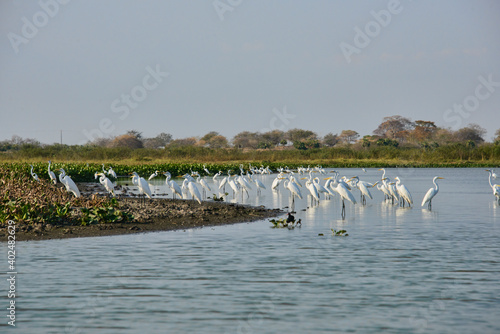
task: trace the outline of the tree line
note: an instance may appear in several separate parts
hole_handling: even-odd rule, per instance
[[[203,147],[217,149],[229,148],[252,149],[270,149],[283,148],[303,150],[325,147],[347,146],[360,149],[375,146],[408,147],[418,147],[426,149],[436,148],[444,145],[459,144],[472,148],[485,143],[486,130],[477,124],[471,124],[457,130],[439,127],[432,121],[417,120],[413,121],[408,118],[397,115],[385,117],[372,134],[361,137],[359,133],[353,130],[344,130],[339,134],[329,133],[322,137],[313,131],[295,128],[287,131],[273,130],[265,133],[245,131],[239,133],[230,140],[216,131],[212,131],[201,137],[191,137],[174,139],[172,135],[167,133],[161,133],[155,137],[145,138],[138,130],[131,130],[124,134],[107,138],[98,138],[84,145],[90,147],[123,148],[137,149],[142,148],[158,149],[163,148]],[[26,146],[33,147],[41,147],[46,146],[34,139],[24,139],[18,136],[13,136],[11,140],[0,141],[0,151],[15,150]],[[494,145],[500,145],[500,128],[495,132]]]

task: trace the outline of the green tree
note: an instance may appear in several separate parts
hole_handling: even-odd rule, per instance
[[[339,138],[337,134],[329,133],[323,137],[323,138],[322,142],[324,146],[331,147],[335,146],[339,141]]]

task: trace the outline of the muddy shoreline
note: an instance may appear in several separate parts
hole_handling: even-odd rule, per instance
[[[66,225],[36,224],[34,226],[21,223],[17,223],[15,236],[17,241],[58,239],[118,235],[138,233],[166,231],[226,225],[259,220],[284,214],[280,209],[267,209],[263,207],[255,207],[224,202],[203,201],[201,205],[197,201],[176,199],[156,198],[144,201],[138,198],[118,196],[120,210],[126,211],[132,214],[134,218],[131,222],[96,224],[86,226]],[[102,194],[100,184],[79,184],[83,195]],[[7,228],[0,228],[0,237],[6,238]]]
[[[189,200],[154,199],[143,205],[138,198],[121,198],[120,203],[120,208],[132,213],[134,217],[133,222],[123,223],[95,224],[86,226],[57,226],[36,224],[36,226],[29,228],[25,225],[16,226],[16,241],[39,240],[104,236],[163,231],[180,230],[233,224],[245,222],[250,222],[284,214],[280,209],[267,209],[263,207],[252,207],[229,203],[213,202],[202,202],[202,204]],[[1,232],[5,236],[6,230]]]

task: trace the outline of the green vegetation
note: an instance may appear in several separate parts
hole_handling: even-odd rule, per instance
[[[291,129],[287,131],[273,130],[264,133],[244,131],[238,134],[230,141],[214,130],[199,138],[194,137],[175,139],[169,134],[162,133],[153,138],[143,138],[140,132],[132,130],[123,135],[112,138],[98,138],[84,145],[44,145],[33,139],[25,139],[15,136],[10,140],[0,142],[0,161],[9,162],[45,162],[50,159],[67,169],[69,175],[78,174],[78,180],[90,181],[96,166],[91,165],[102,163],[116,165],[122,170],[121,174],[135,170],[142,175],[141,169],[147,174],[155,170],[168,170],[174,175],[183,174],[191,169],[201,171],[199,164],[207,163],[210,172],[225,171],[229,168],[235,169],[241,163],[245,164],[279,166],[321,165],[328,167],[476,167],[495,166],[500,165],[500,128],[496,133],[493,142],[487,142],[484,138],[486,131],[477,124],[471,124],[455,131],[436,126],[434,122],[420,120],[414,121],[398,115],[384,118],[381,124],[373,131],[373,135],[365,135],[361,137],[355,130],[344,130],[339,134],[329,133],[322,138],[312,131],[299,129]],[[63,164],[89,162],[91,173],[80,166],[75,171]]]
[[[331,229],[333,237],[334,236],[344,236],[344,237],[348,236],[347,231],[345,230],[341,230],[337,231],[333,229]]]
[[[125,222],[134,219],[131,215],[118,209],[118,204],[117,200],[96,196],[76,198],[65,190],[65,188],[58,187],[42,178],[39,182],[34,180],[26,170],[26,164],[5,164],[0,166],[0,223],[4,223],[9,220],[13,220],[31,225],[38,224],[67,225],[83,225],[95,223],[111,223],[119,221]]]

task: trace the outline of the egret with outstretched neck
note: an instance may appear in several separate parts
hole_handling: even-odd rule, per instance
[[[433,178],[433,182],[435,186],[435,188],[430,188],[427,192],[423,199],[421,206],[423,207],[427,202],[428,204],[428,209],[431,210],[432,206],[432,200],[437,194],[439,190],[439,185],[438,187],[437,180],[440,179],[445,179],[437,176]]]

